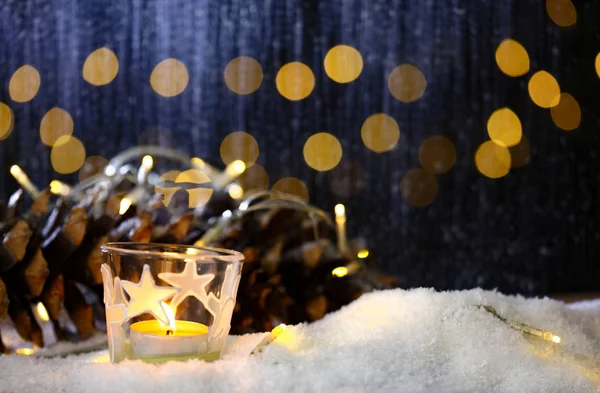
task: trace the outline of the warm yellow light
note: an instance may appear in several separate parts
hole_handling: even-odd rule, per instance
[[[377,153],[382,153],[392,150],[398,142],[400,135],[400,130],[396,121],[389,115],[382,113],[377,113],[368,117],[363,124],[361,130],[361,134],[362,140],[366,147]]]
[[[242,187],[236,184],[234,184],[229,187],[228,192],[229,196],[233,199],[237,200],[242,198],[244,194],[244,191]]]
[[[393,69],[388,78],[388,87],[393,97],[402,102],[409,103],[419,100],[423,95],[426,89],[427,83],[424,75],[419,68],[410,64],[402,64]]]
[[[436,135],[426,138],[421,144],[418,153],[419,161],[424,170],[432,174],[442,174],[448,172],[454,165],[456,161],[456,153],[453,142],[447,137],[440,135]]]
[[[334,209],[336,217],[340,217],[345,216],[345,206],[342,204],[339,204],[335,205]]]
[[[91,360],[94,363],[109,363],[110,361],[110,355],[108,352],[108,351],[99,354],[93,357]]]
[[[21,168],[17,165],[12,165],[10,169],[10,172],[12,176],[16,179],[20,177],[24,174]]]
[[[42,302],[38,302],[36,308],[37,313],[39,317],[42,321],[49,321],[49,316],[47,311],[45,307]]]
[[[577,11],[572,1],[570,0],[546,0],[546,10],[549,16],[553,22],[562,27],[566,27],[574,25],[577,21]]]
[[[318,171],[328,171],[336,167],[339,163],[342,157],[342,146],[338,139],[333,135],[325,132],[320,132],[309,137],[304,146],[303,151],[303,155],[306,163],[312,168]]]
[[[13,129],[14,123],[14,115],[12,110],[4,103],[0,102],[0,140],[6,139],[11,133]]]
[[[39,190],[35,186],[30,180],[24,171],[17,165],[12,165],[10,169],[10,173],[24,190],[35,199],[39,196]]]
[[[130,207],[132,205],[132,201],[128,198],[123,198],[120,203],[119,213],[120,215],[124,215]]]
[[[147,168],[151,169],[153,166],[153,159],[151,156],[147,155],[143,157],[142,161],[142,165]]]
[[[348,269],[349,268],[341,266],[343,267],[338,267],[332,270],[332,275],[340,278],[346,276],[348,273]]]
[[[486,141],[480,145],[475,154],[475,164],[480,173],[490,178],[495,179],[507,175],[511,167],[511,155],[507,147],[498,144],[492,141]]]
[[[308,202],[309,198],[309,193],[307,188],[305,184],[300,180],[296,178],[292,177],[287,177],[279,180],[273,185],[272,189],[275,191],[300,197],[300,198]]]
[[[403,176],[400,183],[400,190],[402,198],[409,204],[416,207],[424,207],[432,203],[438,195],[439,189],[439,185],[436,177],[430,173],[420,168],[414,168],[407,171]]]
[[[487,123],[488,135],[492,141],[503,146],[508,147],[516,145],[520,142],[522,135],[522,128],[520,120],[516,114],[510,108],[502,108],[493,112],[490,116]]]
[[[163,301],[161,304],[169,323],[168,325],[163,324],[160,320],[158,320],[159,324],[164,327],[166,328],[170,328],[174,333],[176,329],[175,317],[175,313],[173,309],[165,302]]]
[[[227,65],[224,72],[224,79],[227,86],[230,90],[238,94],[243,95],[249,94],[255,92],[260,86],[263,80],[263,71],[258,61],[251,57],[245,56],[240,56],[230,61]]]
[[[362,250],[361,250],[357,253],[357,257],[360,259],[364,259],[368,257],[369,255],[369,250],[365,249]]]
[[[236,131],[238,132],[233,132],[226,136],[220,146],[220,156],[225,164],[229,164],[236,160],[241,160],[248,167],[252,166],[259,156],[259,147],[255,138],[251,135],[242,131]]]
[[[55,171],[61,174],[69,174],[78,170],[83,166],[86,157],[86,153],[84,145],[78,138],[71,136],[61,136],[52,147],[51,154],[50,154],[52,166]]]
[[[552,332],[546,331],[543,334],[543,338],[544,340],[553,342],[557,344],[561,342],[561,338],[557,335],[553,334]]]
[[[61,195],[65,196],[70,194],[71,190],[71,188],[66,184],[58,180],[52,180],[50,183],[50,192],[56,195]]]
[[[240,160],[236,160],[232,162],[226,167],[226,171],[228,175],[239,175],[243,173],[246,169],[246,166],[244,162]]]
[[[119,63],[117,57],[113,51],[107,48],[103,47],[92,52],[87,58],[84,63],[82,73],[83,79],[92,85],[99,86],[109,84],[116,76],[119,69]]]
[[[15,353],[21,355],[29,356],[33,354],[35,352],[34,349],[30,348],[19,348],[15,350]]]
[[[189,75],[186,66],[179,60],[172,58],[168,58],[156,65],[150,76],[150,83],[153,90],[160,95],[167,97],[172,97],[181,94],[187,86],[189,81]]]
[[[272,331],[273,334],[278,335],[282,333],[287,330],[287,326],[284,324],[279,324],[279,325],[275,327]]]
[[[301,100],[309,96],[313,90],[315,85],[315,79],[312,70],[306,65],[300,62],[291,62],[281,67],[276,76],[276,87],[280,94],[286,98],[293,101]]]
[[[54,107],[47,112],[43,117],[40,124],[40,137],[43,144],[50,147],[57,143],[58,139],[63,136],[71,136],[73,132],[74,126],[73,120],[70,114],[65,110],[58,107]]]
[[[17,102],[27,102],[33,99],[39,90],[40,84],[40,74],[32,65],[24,65],[15,71],[9,82],[9,94],[12,99]]]
[[[561,93],[559,104],[550,109],[552,119],[556,125],[558,127],[566,131],[570,131],[579,127],[581,120],[581,110],[578,102],[573,96],[567,93]]]
[[[560,87],[557,81],[551,74],[545,71],[537,71],[531,78],[528,84],[528,92],[533,102],[537,105],[543,108],[550,108],[559,104],[560,96]]]
[[[501,71],[505,74],[512,77],[522,76],[528,72],[530,67],[530,62],[528,54],[525,48],[517,41],[510,39],[504,39],[499,45],[496,51],[495,56],[496,62]]]
[[[348,83],[358,78],[363,68],[363,60],[360,52],[351,46],[343,45],[339,45],[330,49],[326,55],[324,61],[324,66],[326,74],[333,80],[339,83]]]
[[[197,157],[193,157],[191,160],[192,165],[201,169],[204,169],[206,165],[205,161]]]
[[[597,54],[595,61],[595,66],[596,72],[599,78],[600,78],[600,53]]]

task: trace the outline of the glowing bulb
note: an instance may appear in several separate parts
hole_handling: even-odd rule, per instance
[[[58,180],[54,180],[50,182],[50,191],[52,194],[59,195],[68,196],[71,192],[71,187],[64,183]]]
[[[278,335],[284,332],[287,328],[288,327],[284,324],[280,324],[272,330],[272,333],[276,335]]]
[[[348,273],[348,268],[346,267],[338,267],[334,269],[333,268],[332,275],[340,278],[346,276]]]
[[[142,161],[142,165],[147,168],[152,168],[153,166],[153,159],[151,156],[147,155],[143,157]]]
[[[16,354],[28,356],[32,355],[34,352],[35,351],[31,348],[20,348],[15,351]]]
[[[243,173],[246,169],[246,165],[243,161],[239,160],[235,160],[227,166],[226,171],[228,175],[239,175]]]
[[[120,203],[119,214],[121,215],[125,214],[132,204],[132,201],[128,198],[123,198]]]
[[[12,167],[11,165],[10,171],[11,175],[16,178],[22,175],[23,172],[22,172],[21,168],[17,165],[13,165]]]
[[[176,328],[175,319],[175,313],[173,309],[165,302],[163,301],[161,304],[169,322],[169,324],[165,325],[159,320],[160,325],[164,327],[168,327],[170,329],[174,332]]]
[[[365,249],[362,249],[364,250],[360,250],[357,254],[357,257],[361,259],[367,258],[369,255],[369,250]]]
[[[334,209],[335,211],[336,216],[344,216],[345,214],[345,206],[342,204],[337,204]]]
[[[244,193],[244,191],[242,187],[236,184],[234,184],[229,187],[228,192],[229,196],[233,199],[237,200],[242,198]]]
[[[39,196],[39,190],[35,186],[30,180],[23,170],[17,165],[13,165],[10,169],[10,173],[24,190],[31,196],[35,199]]]
[[[560,336],[556,335],[551,332],[547,331],[546,330],[543,334],[543,338],[544,340],[553,342],[557,344],[561,342],[561,340]]]
[[[36,309],[37,313],[41,320],[45,321],[49,321],[49,316],[47,311],[42,302],[39,302],[36,307]]]
[[[107,165],[105,169],[105,174],[108,176],[113,176],[116,172],[116,168],[114,166],[110,165]]]

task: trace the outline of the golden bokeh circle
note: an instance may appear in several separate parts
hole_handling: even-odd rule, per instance
[[[450,139],[441,135],[435,135],[425,139],[421,144],[418,153],[419,161],[424,170],[432,174],[442,174],[448,172],[454,165],[456,161],[456,153],[454,145]]]
[[[409,64],[401,64],[392,70],[388,79],[388,87],[393,97],[402,102],[408,103],[416,101],[422,97],[426,89],[427,84],[425,76],[420,69],[413,65]]]
[[[92,52],[87,58],[84,63],[82,73],[83,79],[92,85],[99,86],[109,84],[116,76],[119,69],[119,63],[116,54],[110,49],[103,47]]]
[[[527,73],[530,67],[530,60],[526,50],[518,41],[511,39],[504,39],[499,45],[496,51],[495,56],[496,62],[501,71],[508,76],[515,77],[521,76]]]
[[[175,183],[184,183],[198,185],[198,187],[190,187],[186,188],[188,196],[188,208],[196,208],[205,205],[213,195],[212,182],[208,175],[201,171],[196,169],[189,169],[178,174],[175,180]],[[167,198],[170,201],[174,193],[166,192],[163,200],[163,204]],[[162,178],[166,177],[164,174]]]
[[[525,166],[530,160],[531,154],[529,140],[523,135],[520,142],[516,145],[509,148],[509,150],[511,157],[511,168],[519,168]]]
[[[510,108],[500,108],[492,113],[489,118],[487,124],[488,135],[492,141],[503,146],[508,147],[518,144],[522,136],[522,126],[519,118]]]
[[[308,190],[305,184],[300,180],[296,178],[292,177],[286,177],[279,180],[273,185],[272,190],[279,192],[296,196],[306,201],[310,200]]]
[[[363,60],[359,51],[351,46],[343,45],[339,45],[330,49],[326,55],[324,61],[324,66],[326,74],[334,81],[340,83],[348,83],[358,78],[362,71],[363,67]]]
[[[245,192],[255,190],[264,190],[268,189],[269,183],[269,177],[264,167],[256,163],[250,167],[246,169],[246,171],[239,176],[236,181],[242,187]]]
[[[27,102],[33,99],[39,90],[41,82],[40,75],[36,68],[30,65],[24,65],[15,71],[9,82],[9,93],[12,100],[18,102]]]
[[[428,205],[434,201],[439,191],[439,186],[436,177],[430,173],[420,168],[415,168],[406,172],[402,178],[400,185],[400,191],[403,199],[409,204],[416,207],[423,207]]]
[[[535,104],[543,108],[550,108],[559,104],[560,97],[560,87],[557,81],[551,74],[545,71],[538,71],[530,78],[528,85],[528,90],[530,97]]]
[[[306,65],[300,62],[290,62],[281,67],[276,76],[276,86],[280,94],[286,98],[293,101],[301,100],[309,96],[313,90],[315,85],[315,79],[312,70]]]
[[[14,125],[14,116],[13,112],[10,107],[0,101],[0,140],[6,139],[11,133],[13,129]]]
[[[263,72],[260,64],[254,58],[246,56],[240,56],[230,61],[227,65],[224,71],[224,79],[227,86],[230,90],[238,94],[243,95],[249,94],[254,92],[261,86],[263,79]]]
[[[368,117],[363,124],[361,130],[361,134],[362,140],[366,147],[375,152],[380,153],[392,150],[398,142],[400,135],[400,130],[396,121],[389,115],[382,113],[377,113]]]
[[[108,161],[106,158],[99,156],[88,156],[85,160],[83,165],[79,171],[79,178],[80,182],[92,177],[92,176],[103,173],[104,169],[108,163]]]
[[[57,142],[60,137],[72,135],[74,127],[73,119],[67,111],[58,107],[54,107],[47,112],[42,119],[40,126],[40,137],[44,145],[48,146],[52,146]]]
[[[550,109],[552,119],[558,128],[568,131],[573,130],[579,127],[581,120],[581,109],[576,99],[568,93],[561,93],[559,104]]]
[[[478,170],[481,173],[485,176],[494,179],[507,175],[511,167],[511,155],[507,147],[498,144],[492,141],[486,141],[480,145],[475,154],[475,163]]]
[[[82,142],[78,138],[68,135],[63,135],[56,140],[52,147],[51,154],[51,161],[53,169],[60,174],[69,174],[78,170],[83,166],[86,156],[85,148]]]
[[[228,134],[224,139],[220,147],[220,154],[222,159],[225,164],[228,164],[236,160],[241,160],[246,164],[246,168],[252,166],[257,159],[259,154],[259,147],[255,138],[251,135],[242,131],[239,131]]]
[[[366,176],[365,171],[359,163],[355,161],[341,161],[339,165],[334,168],[329,174],[330,189],[336,196],[343,197],[350,197],[358,194],[366,185]]]
[[[172,97],[181,94],[187,86],[189,81],[189,75],[186,66],[179,60],[173,58],[169,58],[158,63],[152,72],[150,78],[150,84],[155,92],[165,97]]]
[[[320,132],[309,137],[304,146],[303,151],[305,162],[312,168],[318,171],[327,171],[332,169],[339,164],[342,156],[342,146],[338,139],[333,135],[325,132]]]
[[[546,0],[546,10],[549,16],[553,22],[559,26],[566,27],[574,25],[577,21],[577,11],[572,1],[570,0]]]
[[[600,53],[597,54],[595,61],[595,66],[596,72],[599,78],[600,78]]]

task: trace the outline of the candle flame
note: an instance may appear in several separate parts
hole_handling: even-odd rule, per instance
[[[42,321],[49,321],[49,316],[47,311],[45,307],[42,302],[38,302],[40,303],[37,303],[36,310],[39,317]]]
[[[121,215],[125,214],[132,204],[132,201],[128,198],[123,198],[120,203],[119,214]]]
[[[173,335],[176,329],[175,318],[175,313],[173,309],[165,302],[163,301],[161,304],[169,322],[168,326],[164,324],[159,320],[160,325],[170,329],[167,331],[167,335],[171,335]],[[170,334],[169,334],[169,330],[171,331]]]

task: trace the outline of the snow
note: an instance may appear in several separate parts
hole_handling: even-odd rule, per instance
[[[596,354],[600,353],[600,303],[590,303],[584,306],[570,306],[548,299],[528,299],[480,290],[453,292],[437,292],[428,289],[390,290],[365,295],[350,305],[318,322],[290,327],[261,353],[251,356],[247,355],[265,335],[259,334],[230,338],[222,360],[212,363],[198,361],[172,362],[159,366],[127,360],[119,364],[92,362],[107,357],[105,352],[49,359],[13,355],[0,357],[0,392],[123,392],[311,392],[353,393],[358,392],[403,392],[494,393],[498,392],[533,393],[539,392],[576,393],[597,392],[600,387],[600,363]],[[562,343],[556,344],[525,336],[479,308],[476,304],[486,304],[495,308],[501,316],[561,335]]]

